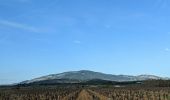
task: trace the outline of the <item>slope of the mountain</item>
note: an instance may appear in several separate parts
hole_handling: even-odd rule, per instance
[[[65,72],[58,74],[53,74],[46,76],[41,77],[26,81],[22,82],[23,83],[31,83],[47,81],[52,81],[52,83],[63,83],[61,82],[65,83],[69,83],[70,81],[70,83],[83,82],[95,79],[105,80],[112,81],[136,81],[141,80],[158,79],[164,79],[162,78],[157,76],[151,75],[142,75],[136,76],[120,75],[116,75],[106,74],[98,72],[95,72],[86,70],[82,70],[80,71],[75,71]]]
[[[159,79],[163,79],[163,78],[153,75],[138,75],[140,76],[136,76],[138,80],[142,80],[155,79],[155,80]]]

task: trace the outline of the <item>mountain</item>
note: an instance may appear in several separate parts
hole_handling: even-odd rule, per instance
[[[65,72],[57,74],[53,74],[37,78],[30,80],[26,80],[28,81],[21,82],[21,84],[38,83],[54,83],[52,84],[57,83],[79,83],[88,81],[96,79],[110,81],[116,81],[120,82],[125,81],[135,81],[148,80],[152,80],[152,79],[156,80],[160,79],[164,79],[164,78],[152,75],[142,75],[136,76],[122,75],[118,75],[106,74],[98,72],[91,71],[87,70],[81,70],[79,71],[73,71]]]
[[[154,75],[141,75],[137,76],[137,79],[140,80],[147,80],[151,79],[156,80],[160,79],[164,79],[166,78],[162,78]]]

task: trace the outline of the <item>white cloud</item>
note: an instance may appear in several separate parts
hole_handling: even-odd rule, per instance
[[[0,27],[1,25],[13,28],[16,28],[29,31],[34,32],[39,32],[39,30],[37,28],[23,24],[15,22],[13,22],[6,20],[0,20]]]
[[[111,25],[105,25],[105,28],[109,29],[110,27],[111,29]]]
[[[170,50],[169,48],[166,48],[165,51],[169,52]]]
[[[168,7],[167,3],[168,5],[168,0],[155,0],[155,6],[154,4],[155,8],[167,8]]]
[[[76,44],[80,44],[82,42],[78,40],[76,40],[72,41]]]
[[[19,2],[24,3],[32,1],[30,0],[17,0],[14,2]]]
[[[9,7],[13,6],[17,4],[25,4],[33,1],[31,0],[0,0],[0,5],[6,6]]]
[[[21,2],[27,2],[31,0],[29,0],[17,0]]]

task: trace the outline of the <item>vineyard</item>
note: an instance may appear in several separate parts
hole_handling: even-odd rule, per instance
[[[110,87],[102,86],[84,86],[76,85],[72,85],[70,86],[58,86],[34,87],[10,87],[0,88],[0,100],[170,100],[170,88],[168,87],[118,87],[108,86]]]
[[[22,88],[11,88],[5,89],[3,87],[0,91],[0,100],[76,100],[76,98],[81,89],[80,89],[77,87],[45,87],[47,88],[41,87],[43,88],[39,87],[37,88],[35,87],[26,87]]]
[[[99,94],[109,98],[109,100],[170,100],[170,88],[131,88],[133,87],[129,88],[127,88],[123,87],[125,88],[94,88],[90,90],[94,91]],[[106,98],[105,100],[107,100]]]

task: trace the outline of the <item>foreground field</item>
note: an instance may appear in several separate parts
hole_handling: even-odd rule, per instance
[[[25,87],[6,87],[0,88],[0,100],[170,100],[170,88],[168,87],[125,87],[101,86],[86,86],[74,85],[70,85],[68,86],[51,86]]]

